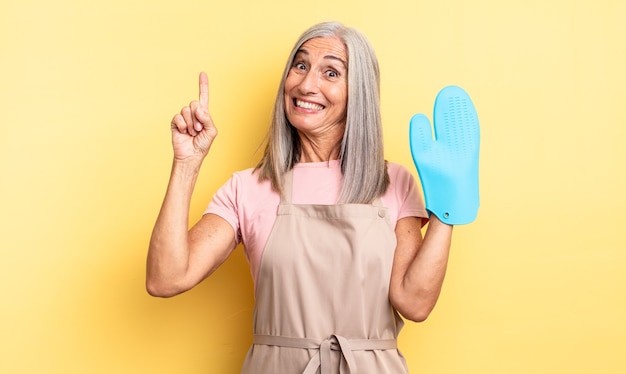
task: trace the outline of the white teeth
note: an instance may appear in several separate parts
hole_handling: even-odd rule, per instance
[[[299,108],[314,110],[320,111],[321,110],[325,108],[321,105],[303,101],[299,100],[296,100],[296,106],[301,107]]]

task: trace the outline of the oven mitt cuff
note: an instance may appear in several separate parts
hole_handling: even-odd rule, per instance
[[[442,89],[436,97],[434,109],[434,141],[429,120],[424,114],[417,114],[412,117],[410,123],[410,145],[411,153],[421,181],[425,199],[426,207],[430,214],[435,214],[442,222],[453,225],[470,223],[476,219],[479,203],[478,171],[480,135],[478,117],[473,104],[467,93],[460,87],[450,86]]]

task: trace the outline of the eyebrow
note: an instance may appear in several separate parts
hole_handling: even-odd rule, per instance
[[[327,55],[323,58],[326,59],[335,60],[340,62],[345,66],[343,67],[347,68],[347,64],[344,60],[337,56],[333,55]],[[302,48],[301,48],[296,52],[296,56],[297,55],[301,53],[307,55],[309,55],[309,53],[306,49]]]

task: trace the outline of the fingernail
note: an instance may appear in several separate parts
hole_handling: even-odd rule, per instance
[[[203,129],[203,125],[201,123],[197,122],[196,122],[194,126],[195,130],[199,132],[200,131]]]

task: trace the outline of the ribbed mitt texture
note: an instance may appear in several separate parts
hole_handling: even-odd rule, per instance
[[[443,222],[453,225],[472,223],[477,215],[479,204],[478,172],[480,137],[479,122],[475,108],[469,96],[461,87],[449,86],[442,89],[436,97],[434,109],[434,140],[429,119],[424,114],[417,114],[412,117],[410,123],[410,150],[422,184],[427,209],[430,214],[434,214]]]

